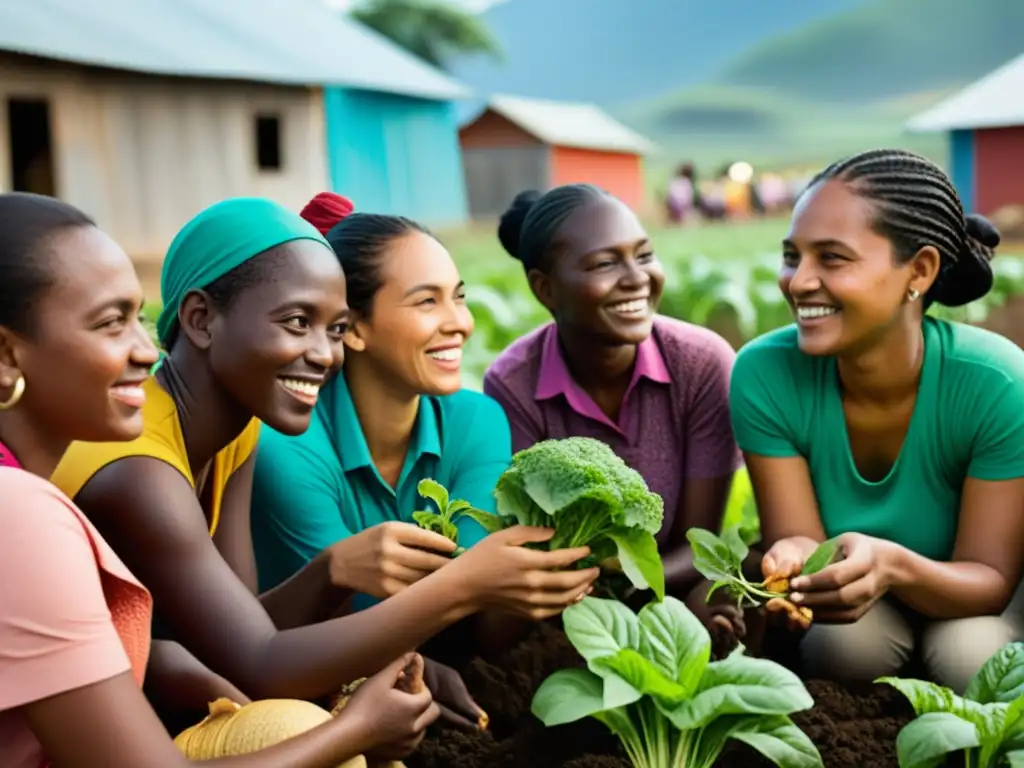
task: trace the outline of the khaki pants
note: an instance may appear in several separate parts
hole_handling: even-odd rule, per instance
[[[1001,616],[983,616],[954,620],[929,620],[892,598],[880,600],[856,623],[843,625],[813,624],[801,642],[800,653],[805,676],[809,678],[824,678],[852,682],[869,682],[881,676],[898,676],[916,652],[929,679],[962,695],[971,679],[989,657],[1006,644],[1023,638],[1021,626],[1024,615],[1024,584]]]

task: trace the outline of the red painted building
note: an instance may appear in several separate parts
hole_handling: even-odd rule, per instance
[[[471,217],[490,218],[500,215],[518,193],[526,189],[546,190],[566,183],[587,182],[604,188],[638,211],[644,202],[643,157],[655,148],[648,140],[615,120],[595,106],[500,96],[496,96],[475,116],[460,128],[464,173]]]
[[[966,209],[988,215],[1007,205],[1024,205],[1024,54],[910,121],[908,127],[912,130],[926,132],[948,132],[950,139],[949,171]]]

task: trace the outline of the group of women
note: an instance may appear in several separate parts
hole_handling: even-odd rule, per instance
[[[744,617],[729,603],[708,600],[684,535],[690,527],[718,528],[735,470],[746,464],[762,518],[764,577],[792,577],[793,602],[813,608],[816,620],[808,632],[795,634],[808,675],[873,679],[920,659],[933,679],[958,689],[992,652],[1021,634],[1011,599],[1020,580],[1024,546],[1024,352],[992,333],[924,315],[932,301],[955,307],[982,296],[993,284],[989,262],[999,234],[981,217],[967,216],[942,170],[907,152],[879,149],[836,163],[816,177],[798,201],[784,245],[779,284],[797,322],[751,342],[738,355],[714,332],[656,314],[665,280],[652,243],[630,208],[595,186],[571,185],[517,197],[497,233],[554,321],[514,343],[489,367],[483,395],[460,388],[461,351],[474,326],[457,266],[435,236],[411,219],[357,212],[339,196],[321,193],[299,214],[262,198],[232,198],[201,211],[173,240],[164,262],[157,350],[139,319],[143,297],[129,258],[86,215],[58,200],[19,193],[0,194],[0,465],[0,755],[5,765],[185,765],[155,711],[193,711],[216,697],[322,699],[367,676],[339,717],[307,734],[223,764],[332,767],[348,759],[401,760],[438,716],[470,728],[481,714],[454,670],[426,658],[427,691],[416,695],[395,687],[413,652],[456,627],[484,654],[588,595],[598,570],[573,568],[587,548],[546,552],[521,545],[550,538],[552,531],[518,526],[489,536],[469,518],[459,519],[461,556],[450,540],[411,524],[421,478],[432,478],[479,509],[494,510],[493,487],[515,451],[544,439],[581,435],[606,441],[665,501],[665,524],[658,537],[669,589],[712,627],[743,637]],[[817,543],[838,535],[845,557],[812,577],[798,574]]]

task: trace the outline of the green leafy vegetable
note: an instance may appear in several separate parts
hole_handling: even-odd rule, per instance
[[[461,515],[467,515],[476,518],[481,515],[492,519],[494,517],[472,507],[469,502],[461,499],[450,499],[446,488],[432,479],[426,478],[417,483],[418,494],[424,498],[433,501],[438,511],[421,510],[413,512],[413,520],[422,528],[439,534],[459,544],[459,533],[454,521]],[[458,555],[465,549],[459,548],[453,554]]]
[[[713,584],[708,597],[719,589],[725,588],[741,607],[755,607],[761,605],[786,611],[792,619],[807,627],[814,616],[809,608],[796,606],[786,599],[789,592],[788,578],[767,579],[762,582],[750,582],[743,573],[743,564],[749,553],[748,547],[737,527],[731,527],[724,530],[720,537],[705,529],[697,528],[690,529],[687,534],[693,553],[694,567]],[[801,573],[805,575],[816,573],[841,558],[841,552],[837,539],[830,539],[820,545],[807,560]]]
[[[679,601],[672,597],[645,606],[638,615],[617,601],[589,597],[563,612],[564,627],[570,640],[587,663],[587,669],[558,670],[541,685],[532,702],[532,712],[549,727],[594,716],[618,736],[635,768],[712,768],[730,738],[744,742],[784,768],[822,768],[822,759],[811,741],[789,718],[792,713],[810,708],[814,702],[797,676],[774,662],[747,657],[740,647],[723,661],[710,662],[711,637],[699,620]]]
[[[474,510],[464,512],[492,532],[517,524],[555,529],[554,538],[541,545],[545,550],[589,546],[592,555],[580,564],[587,567],[616,558],[624,574],[637,589],[651,589],[660,601],[664,596],[664,572],[654,535],[660,530],[663,520],[663,501],[658,495],[650,491],[640,474],[630,468],[603,442],[591,438],[574,437],[543,441],[515,454],[510,467],[499,479],[495,492],[497,516]]]
[[[876,682],[888,684],[900,691],[914,707],[917,718],[904,727],[897,738],[897,754],[900,768],[932,768],[945,764],[951,754],[962,754],[965,768],[1017,768],[1024,765],[1024,692],[1020,689],[1024,678],[1024,644],[1016,642],[1005,646],[989,658],[970,683],[962,698],[947,688],[926,681],[888,677],[879,678]]]

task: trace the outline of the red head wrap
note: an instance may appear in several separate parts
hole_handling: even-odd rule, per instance
[[[324,235],[336,224],[351,214],[354,210],[354,204],[350,199],[332,192],[320,192],[300,212],[301,217],[313,225]]]

